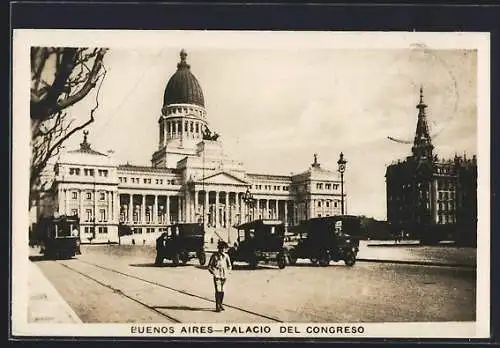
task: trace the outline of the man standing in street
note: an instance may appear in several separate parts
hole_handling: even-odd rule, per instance
[[[218,251],[212,255],[209,261],[208,268],[213,277],[215,290],[216,312],[224,311],[223,303],[224,293],[224,285],[226,281],[228,275],[232,268],[230,259],[226,252],[228,245],[223,241],[218,241]]]

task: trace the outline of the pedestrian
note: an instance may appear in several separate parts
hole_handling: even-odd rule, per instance
[[[224,287],[225,283],[230,271],[232,270],[231,261],[227,253],[226,252],[228,248],[227,242],[221,241],[218,242],[217,251],[211,257],[209,261],[208,268],[213,277],[215,291],[216,313],[224,310],[223,304],[224,294]]]

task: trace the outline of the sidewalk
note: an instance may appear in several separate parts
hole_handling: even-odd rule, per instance
[[[476,268],[477,248],[444,246],[427,246],[413,245],[409,243],[406,245],[399,245],[396,247],[393,245],[384,245],[371,241],[361,241],[358,256],[358,261],[375,262],[396,263],[422,265],[447,266]]]
[[[81,323],[81,321],[70,306],[64,300],[35,263],[30,261],[29,264],[29,271],[28,292],[29,296],[28,305],[28,323]]]

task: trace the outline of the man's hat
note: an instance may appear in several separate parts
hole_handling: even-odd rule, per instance
[[[228,247],[227,243],[221,240],[221,241],[218,242],[218,249],[223,249]]]

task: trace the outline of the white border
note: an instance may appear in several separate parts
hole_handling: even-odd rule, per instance
[[[490,323],[490,176],[490,58],[490,33],[424,33],[402,32],[301,32],[283,31],[279,32],[239,31],[136,31],[114,30],[27,30],[13,30],[13,121],[12,226],[13,230],[12,239],[12,331],[13,335],[56,336],[132,336],[130,324],[98,324],[48,325],[27,323],[27,290],[28,234],[28,217],[29,149],[29,93],[30,77],[29,46],[80,46],[120,48],[167,47],[228,48],[257,48],[266,49],[289,48],[342,48],[385,49],[424,46],[430,49],[478,49],[478,235],[476,311],[477,322],[471,323],[381,323],[362,324],[366,332],[362,335],[330,335],[326,337],[482,338],[489,337]],[[298,337],[279,333],[279,324],[273,324],[271,334],[260,337]],[[290,324],[303,328],[307,324]],[[214,324],[213,327],[222,327],[224,324]],[[321,337],[311,334],[302,337]],[[353,327],[359,324],[346,324]],[[204,337],[217,337],[218,334]]]

